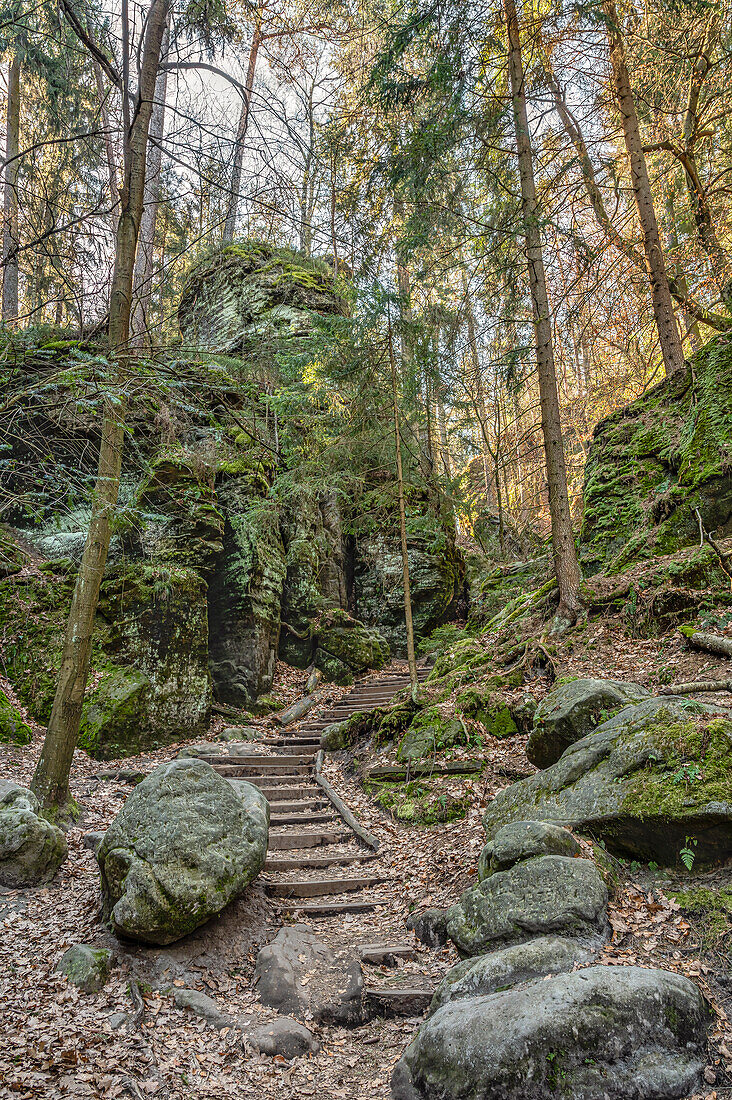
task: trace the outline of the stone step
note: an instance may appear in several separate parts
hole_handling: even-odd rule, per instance
[[[277,907],[284,912],[291,912],[296,911],[308,917],[314,917],[356,913],[369,912],[379,907],[388,904],[385,898],[370,898],[357,901],[314,902],[299,904],[295,903],[283,904]]]
[[[323,830],[317,830],[312,832],[300,831],[290,831],[282,833],[276,833],[270,832],[268,850],[295,850],[334,844],[347,843],[353,839],[353,835],[348,832],[339,832]]]
[[[353,854],[344,854],[328,856],[278,857],[266,860],[264,871],[313,870],[326,869],[333,866],[345,866],[350,864],[368,862],[379,858],[379,854],[375,852],[361,852]]]
[[[292,881],[265,881],[264,886],[267,894],[275,897],[290,898],[294,897],[311,898],[355,892],[378,885],[386,881],[384,877],[376,876],[363,876],[355,878],[314,879],[304,879]]]
[[[270,826],[274,827],[288,825],[311,825],[324,824],[340,820],[339,814],[331,813],[320,813],[316,812],[299,814],[295,813],[281,814],[271,814],[270,819]]]
[[[429,1007],[434,993],[433,989],[414,987],[387,987],[365,986],[363,991],[366,1008],[376,1015],[389,1016],[415,1016],[422,1015]]]
[[[398,959],[409,960],[416,960],[417,954],[413,946],[409,945],[389,944],[366,944],[359,947],[361,961],[369,965],[378,966],[395,966]]]

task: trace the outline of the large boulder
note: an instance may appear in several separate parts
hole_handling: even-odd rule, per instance
[[[584,965],[591,961],[596,953],[592,946],[572,938],[557,936],[541,936],[524,943],[518,944],[475,958],[464,959],[451,968],[435,991],[429,1011],[431,1016],[447,1002],[490,994],[543,977],[573,970],[578,965]]]
[[[650,692],[639,684],[609,680],[583,678],[570,681],[554,687],[539,705],[534,717],[533,729],[526,750],[530,762],[540,768],[545,768],[556,762],[570,745],[585,737],[614,712],[629,704],[638,702],[650,696]]]
[[[468,740],[467,730],[460,718],[446,718],[440,711],[436,706],[417,713],[400,741],[396,758],[402,763],[431,757],[457,745],[466,744]]]
[[[0,779],[0,886],[11,888],[30,886],[50,880],[67,857],[68,851],[66,840],[61,830],[39,815],[39,802],[33,793],[10,780]]]
[[[118,935],[150,943],[166,944],[179,939],[222,910],[230,900],[242,893],[263,867],[268,843],[269,805],[258,789],[241,781],[236,789],[201,759],[180,759],[157,767],[132,793],[107,831],[96,853],[100,869],[104,917]]]
[[[371,669],[380,669],[389,661],[390,646],[379,632],[354,619],[341,609],[324,613],[318,624],[316,637],[317,641],[313,662],[323,673],[325,678],[340,683],[351,683],[354,675]]]
[[[453,1001],[442,1007],[423,1024],[395,1069],[392,1080],[394,1100],[602,1100],[679,1100],[697,1091],[705,1060],[705,1038],[710,1016],[700,992],[690,980],[670,972],[636,968],[591,967],[494,994]]]
[[[594,863],[588,860],[558,856],[541,856],[519,863],[505,871],[496,872],[464,892],[459,902],[447,910],[446,924],[448,935],[463,956],[480,955],[495,948],[524,941],[535,935],[560,934],[597,940],[608,931],[606,911],[608,898],[607,889]]]
[[[591,832],[621,854],[668,864],[675,862],[691,837],[699,860],[723,860],[732,853],[732,723],[704,704],[680,697],[668,696],[627,706],[592,733],[570,747],[556,764],[499,792],[489,805],[483,819],[489,841],[508,822],[531,819],[546,821]]]
[[[314,935],[308,926],[300,924],[282,928],[272,942],[261,949],[257,957],[255,969],[255,983],[262,1003],[283,1013],[312,1016],[315,1020],[343,1025],[360,1022],[362,1018],[362,1003],[363,981],[360,962],[347,951],[335,951]]]

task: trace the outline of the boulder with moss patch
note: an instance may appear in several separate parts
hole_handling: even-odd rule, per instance
[[[65,975],[71,984],[85,992],[96,992],[102,989],[109,976],[113,961],[113,955],[111,949],[101,948],[95,948],[87,944],[75,944],[68,948],[57,965],[57,971]]]
[[[326,612],[317,626],[317,646],[313,660],[315,666],[321,670],[326,678],[339,683],[350,683],[355,675],[371,669],[380,669],[388,662],[390,654],[389,645],[377,630],[368,627],[341,610]]]
[[[488,735],[499,739],[512,736],[519,732],[519,728],[513,716],[512,709],[493,693],[471,688],[461,693],[456,700],[456,709],[466,717],[477,720],[485,728]]]
[[[732,721],[702,703],[687,698],[668,696],[627,706],[586,737],[570,746],[556,764],[499,792],[491,802],[483,818],[489,840],[507,822],[530,819],[551,822],[587,831],[604,840],[608,847],[624,855],[666,864],[677,862],[681,849],[691,844],[696,857],[704,861],[722,861],[732,853]]]
[[[614,712],[629,704],[638,702],[650,696],[650,692],[639,684],[623,681],[580,678],[555,685],[539,705],[534,717],[534,725],[527,747],[527,757],[538,768],[545,768],[556,762],[570,745],[586,736]]]
[[[135,788],[108,829],[95,855],[100,867],[104,917],[117,935],[149,943],[168,944],[193,931],[242,893],[263,867],[268,844],[269,804],[258,789],[242,781],[234,787],[206,762],[195,759],[181,759],[159,766]]]
[[[397,753],[397,759],[401,762],[415,761],[429,757],[456,746],[466,744],[469,739],[465,724],[458,718],[446,718],[437,707],[430,707],[415,716],[402,738]]]

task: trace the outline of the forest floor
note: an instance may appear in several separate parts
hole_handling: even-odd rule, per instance
[[[105,829],[133,787],[95,776],[116,762],[98,763],[79,751],[75,756],[72,789],[84,812],[68,834],[69,858],[50,885],[23,891],[0,891],[0,995],[3,1012],[3,1041],[0,1051],[0,1098],[83,1097],[125,1098],[256,1097],[388,1100],[390,1072],[419,1023],[418,1018],[376,1019],[352,1029],[308,1024],[322,1044],[318,1056],[287,1062],[251,1052],[236,1029],[219,1031],[176,1008],[165,987],[186,985],[208,993],[246,1028],[272,1019],[276,1013],[260,1005],[252,981],[257,948],[271,939],[282,921],[257,885],[220,917],[169,949],[119,946],[99,922],[99,878],[94,856],[83,844],[84,833]],[[391,881],[378,891],[388,903],[373,914],[317,920],[313,930],[331,943],[412,942],[404,922],[411,911],[450,904],[475,880],[477,858],[484,841],[480,815],[490,798],[517,775],[533,770],[525,757],[525,737],[517,736],[483,745],[487,762],[479,780],[469,781],[467,811],[464,818],[423,828],[397,823],[365,792],[346,756],[326,762],[326,776],[366,827],[378,838]],[[612,892],[610,910],[613,938],[599,960],[603,965],[659,966],[695,979],[714,1008],[705,1091],[694,1100],[732,1099],[732,975],[729,962],[732,922],[730,912],[696,913],[675,900],[676,893],[731,886],[730,870],[678,873],[617,861],[618,884]],[[561,643],[554,658],[558,674],[634,680],[654,689],[662,683],[722,675],[724,662],[690,651],[675,634],[646,640],[627,637],[616,619],[600,619]],[[66,948],[77,941],[117,946],[118,961],[106,986],[100,993],[81,993],[54,971]],[[417,943],[417,962],[404,964],[401,978],[433,986],[458,959],[452,947],[431,952]],[[34,743],[22,748],[0,747],[0,774],[27,785],[40,750],[42,731],[34,723]],[[304,674],[280,665],[276,691],[288,702],[304,690]],[[120,767],[144,770],[174,757],[182,745],[170,745],[159,751],[118,762]],[[130,982],[140,990],[145,1008],[136,1023],[114,1029],[115,1013],[131,1014]],[[527,687],[538,699],[549,687],[540,677]],[[218,718],[209,735],[213,739],[225,723]],[[445,782],[467,787],[458,777]]]

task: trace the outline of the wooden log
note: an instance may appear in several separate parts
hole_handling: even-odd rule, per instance
[[[474,773],[482,771],[485,763],[484,759],[471,759],[466,761],[449,762],[444,764],[399,766],[376,766],[367,770],[365,778],[381,780],[401,780],[417,777],[436,777]]]
[[[275,722],[284,727],[293,723],[306,715],[318,700],[315,695],[311,695],[298,700],[289,707],[274,716]]]
[[[699,632],[695,632],[687,633],[687,631],[682,629],[682,633],[692,647],[726,657],[732,659],[732,639],[721,636]]]
[[[685,682],[666,686],[659,689],[659,695],[671,695],[727,691],[732,692],[732,680],[722,680],[718,681],[701,681]]]

